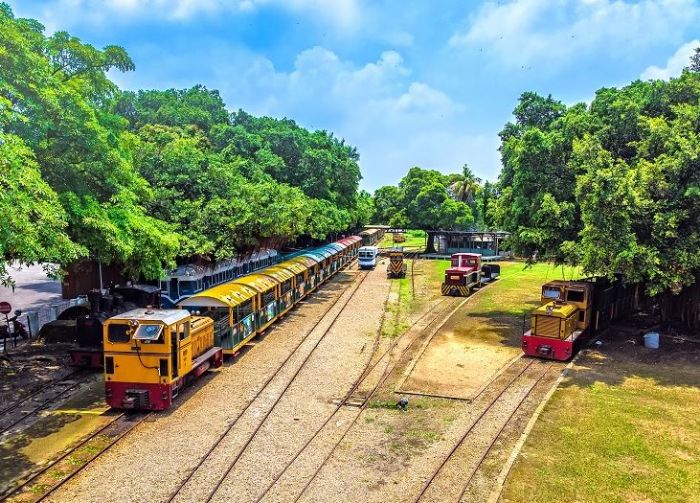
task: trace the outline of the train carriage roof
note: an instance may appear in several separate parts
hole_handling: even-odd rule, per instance
[[[265,292],[279,284],[281,282],[269,276],[265,276],[259,273],[255,273],[238,278],[233,283],[242,284],[251,287],[261,293]]]
[[[331,249],[326,246],[325,246],[318,248],[308,253],[313,253],[317,255],[319,255],[325,259],[330,258],[338,252],[335,249]]]
[[[325,254],[321,253],[316,250],[312,250],[314,251],[310,251],[303,254],[302,257],[308,257],[314,260],[318,263],[320,263],[328,257]]]
[[[321,257],[315,256],[308,254],[304,254],[295,257],[285,262],[293,263],[297,263],[303,266],[308,269],[309,269],[317,265],[321,261]]]
[[[291,271],[294,275],[304,273],[309,267],[303,263],[302,263],[294,259],[292,259],[280,263],[275,266],[277,267],[281,267]]]
[[[259,271],[258,270],[258,274],[272,277],[278,282],[281,283],[293,278],[295,274],[287,268],[281,266],[281,263],[276,265],[267,267]]]
[[[346,245],[349,246],[360,241],[361,241],[361,237],[357,236],[349,236],[338,241],[338,242]]]
[[[334,249],[339,252],[340,252],[344,251],[347,246],[342,244],[338,242],[335,242],[328,245],[326,245],[330,248]]]
[[[177,304],[180,307],[234,307],[245,302],[253,297],[257,294],[257,290],[248,286],[231,282],[229,282],[208,289],[193,295]]]

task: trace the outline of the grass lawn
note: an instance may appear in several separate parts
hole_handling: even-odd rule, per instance
[[[520,348],[523,316],[539,306],[541,286],[548,281],[559,279],[570,279],[578,276],[578,270],[568,267],[563,270],[549,263],[538,263],[526,268],[524,262],[501,262],[501,275],[499,279],[487,287],[470,301],[470,307],[461,315],[456,315],[454,322],[456,332],[468,333],[470,339],[477,339],[497,343],[501,342]],[[444,278],[444,271],[450,265],[448,260],[440,260],[433,272],[435,281],[442,282]]]
[[[378,245],[381,248],[390,248],[396,246],[402,246],[404,250],[419,251],[423,251],[425,248],[426,235],[425,231],[417,230],[410,230],[405,234],[406,240],[401,243],[394,243],[393,238],[393,234],[386,233],[385,235]]]
[[[555,393],[537,422],[508,480],[502,501],[519,502],[585,501],[592,502],[700,502],[700,348],[695,347],[685,352],[673,351],[669,341],[666,348],[655,352],[630,343],[628,336],[617,335],[611,331],[600,350],[581,358],[570,376]]]

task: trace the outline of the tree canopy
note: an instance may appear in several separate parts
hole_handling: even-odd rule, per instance
[[[397,186],[387,186],[377,189],[374,195],[375,221],[399,227],[428,230],[435,229],[463,229],[474,223],[473,208],[454,194],[456,189],[460,184],[468,191],[472,190],[471,181],[457,176],[447,176],[435,170],[426,170],[413,166]],[[473,203],[473,194],[461,192]]]
[[[609,275],[623,273],[627,281],[644,281],[649,295],[678,294],[688,287],[697,288],[700,277],[700,93],[700,74],[687,68],[680,77],[664,81],[636,81],[622,88],[601,88],[590,105],[582,104],[567,107],[552,99],[525,93],[515,111],[515,122],[507,124],[501,134],[503,167],[499,180],[500,197],[489,204],[489,212],[496,223],[512,233],[511,243],[517,253],[528,254],[535,250],[557,261],[581,264],[586,273]],[[693,324],[697,322],[697,299],[689,303],[695,305]]]
[[[8,5],[0,2],[0,143],[2,168],[0,206],[19,208],[0,228],[0,244],[4,261],[52,261],[63,265],[85,255],[106,263],[119,263],[134,278],[154,279],[178,260],[198,255],[215,260],[234,256],[263,245],[282,244],[306,235],[318,239],[366,224],[373,211],[371,196],[358,190],[360,175],[357,150],[325,131],[308,131],[291,120],[252,116],[241,110],[230,114],[218,92],[199,85],[186,89],[122,91],[107,77],[108,70],[133,71],[135,65],[123,48],[111,45],[98,49],[63,31],[46,37],[43,26],[35,20],[16,18]],[[0,278],[8,279],[3,264],[0,268]]]

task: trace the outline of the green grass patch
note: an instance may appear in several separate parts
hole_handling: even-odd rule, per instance
[[[416,299],[413,298],[412,284],[410,276],[410,263],[408,265],[408,274],[406,278],[396,279],[392,279],[392,286],[390,292],[390,297],[386,306],[384,322],[382,326],[382,337],[394,338],[402,334],[410,325],[410,314],[417,305]]]
[[[382,248],[390,248],[396,246],[402,246],[405,250],[418,251],[422,251],[425,249],[426,237],[426,232],[419,230],[410,230],[404,235],[406,239],[404,242],[394,242],[394,235],[387,233],[380,242],[378,246]]]
[[[599,502],[680,502],[700,501],[700,389],[696,363],[684,364],[678,361],[641,363],[612,349],[605,358],[584,357],[570,380],[556,391],[532,432],[512,472],[504,493],[504,500],[514,502],[590,501]]]
[[[520,347],[520,338],[523,328],[523,322],[527,322],[527,314],[539,305],[541,288],[542,284],[555,279],[562,279],[564,275],[561,268],[548,263],[539,263],[527,268],[523,262],[501,262],[501,275],[499,279],[484,288],[471,300],[469,309],[455,316],[450,323],[455,332],[468,334],[470,340],[477,339],[494,343],[506,342],[508,345]],[[433,273],[435,280],[442,282],[444,278],[444,271],[449,265],[449,261],[439,261]],[[578,276],[578,271],[567,268],[564,272],[567,279]]]

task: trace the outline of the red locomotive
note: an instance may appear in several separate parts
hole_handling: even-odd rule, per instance
[[[451,260],[451,266],[445,272],[445,279],[441,287],[442,295],[459,296],[469,296],[474,289],[497,278],[500,274],[500,266],[497,264],[482,265],[481,254],[465,253],[457,253],[452,255]]]

